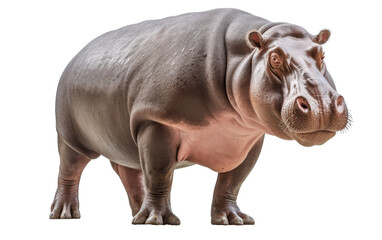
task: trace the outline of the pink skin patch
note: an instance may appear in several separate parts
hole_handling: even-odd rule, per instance
[[[209,168],[217,172],[227,172],[234,169],[244,161],[252,147],[261,137],[263,133],[257,130],[249,129],[240,125],[233,119],[221,118],[207,126],[199,129],[192,129],[182,125],[180,133],[180,145],[177,157],[178,162],[186,160]]]

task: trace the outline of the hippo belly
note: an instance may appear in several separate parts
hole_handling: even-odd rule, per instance
[[[217,172],[226,172],[234,169],[242,163],[247,156],[249,151],[253,146],[264,134],[257,130],[249,129],[238,124],[234,118],[226,118],[224,119],[215,119],[207,126],[199,128],[194,126],[173,126],[173,128],[177,128],[179,132],[180,142],[179,149],[177,153],[177,160],[180,164],[184,161],[195,163],[209,168]]]

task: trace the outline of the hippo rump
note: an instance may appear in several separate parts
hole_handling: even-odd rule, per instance
[[[275,23],[239,10],[231,9],[219,9],[206,12],[192,13],[130,25],[104,34],[93,40],[76,55],[63,72],[58,87],[56,101],[56,122],[60,160],[57,191],[51,209],[50,218],[80,218],[78,189],[81,173],[89,161],[102,155],[110,160],[113,168],[120,178],[127,192],[133,216],[133,224],[180,224],[180,219],[171,211],[170,194],[174,169],[196,164],[207,167],[218,173],[211,210],[211,224],[254,224],[254,220],[239,209],[236,200],[241,185],[254,166],[260,153],[265,133],[284,139],[295,140],[304,146],[321,145],[349,124],[349,116],[343,96],[339,95],[325,64],[322,45],[329,39],[330,31],[324,30],[313,36],[301,27],[286,23]]]

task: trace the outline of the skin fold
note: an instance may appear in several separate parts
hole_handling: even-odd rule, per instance
[[[319,145],[324,143],[347,126],[349,117],[344,99],[338,92],[324,62],[323,44],[329,39],[330,32],[324,29],[316,35],[311,35],[304,29],[293,24],[272,22],[235,9],[217,9],[211,11],[187,14],[130,25],[104,34],[93,40],[78,53],[64,70],[57,89],[56,106],[56,122],[60,160],[58,187],[52,207],[50,218],[79,218],[78,187],[82,171],[90,160],[102,155],[109,159],[114,170],[120,178],[127,192],[133,216],[133,224],[180,224],[179,218],[171,211],[170,196],[174,169],[197,164],[207,167],[218,173],[211,210],[211,224],[254,224],[253,218],[242,212],[237,205],[236,200],[241,186],[259,157],[265,134],[270,134],[284,139],[295,140],[305,146]]]

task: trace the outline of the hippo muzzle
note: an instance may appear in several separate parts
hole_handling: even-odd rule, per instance
[[[330,75],[328,73],[326,78],[313,64],[309,64],[309,58],[302,63],[294,65],[293,73],[288,76],[290,84],[287,86],[286,97],[281,112],[282,125],[291,137],[304,146],[321,145],[334,136],[336,132],[345,128],[348,122],[349,115],[344,98],[335,90],[334,83],[332,86],[327,79]]]

